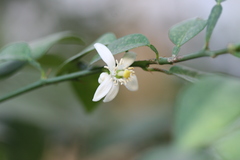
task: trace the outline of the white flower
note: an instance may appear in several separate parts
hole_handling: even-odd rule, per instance
[[[108,102],[114,99],[117,94],[119,90],[119,85],[125,85],[127,89],[131,91],[135,91],[138,90],[138,83],[136,75],[134,74],[133,67],[128,67],[135,61],[136,55],[136,54],[132,52],[127,52],[119,62],[116,59],[116,62],[111,52],[105,45],[98,43],[97,43],[93,45],[102,59],[107,65],[108,66],[104,66],[108,71],[109,72],[104,72],[100,74],[98,81],[100,84],[97,89],[94,95],[93,100],[94,101],[98,101],[104,97],[105,97],[103,101],[104,102]]]

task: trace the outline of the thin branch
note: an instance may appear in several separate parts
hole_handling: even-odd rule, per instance
[[[4,96],[0,97],[0,102],[2,102],[4,101],[12,98],[25,93],[41,87],[57,83],[61,82],[75,79],[81,77],[89,75],[100,72],[101,70],[101,68],[97,68],[97,69],[90,70],[86,70],[69,74],[61,76],[46,79],[42,79],[38,81],[28,85],[24,87],[14,91]]]
[[[215,51],[203,50],[202,50],[198,52],[186,55],[173,57],[159,57],[158,59],[154,59],[139,61],[135,61],[131,66],[135,67],[139,67],[146,71],[155,71],[162,72],[166,74],[170,74],[172,73],[168,71],[163,69],[157,68],[149,68],[150,65],[155,64],[162,65],[167,64],[171,64],[189,60],[204,57],[215,57],[222,54],[226,54],[230,52],[233,52],[233,48],[234,49],[238,50],[240,47],[239,45],[231,45],[231,48],[229,47],[225,49]],[[0,102],[6,101],[7,100],[25,93],[44,86],[53,84],[61,82],[75,79],[81,77],[101,72],[102,71],[102,67],[93,69],[90,70],[86,70],[65,75],[46,79],[42,79],[10,93],[1,97],[0,98]]]

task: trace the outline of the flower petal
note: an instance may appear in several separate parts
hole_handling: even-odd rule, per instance
[[[137,91],[138,89],[138,81],[136,75],[133,75],[129,78],[131,78],[130,81],[128,81],[125,85],[128,90],[133,91]]]
[[[105,96],[107,96],[105,95],[109,92],[113,85],[113,81],[111,80],[111,76],[106,76],[104,80],[98,87],[94,95],[93,100],[94,101],[98,101]]]
[[[110,71],[112,71],[112,70],[115,66],[115,60],[110,50],[104,45],[100,43],[95,43],[94,46],[98,53],[102,59],[107,65],[108,66]]]
[[[109,74],[105,72],[102,72],[99,77],[98,80],[99,83],[101,83],[105,80],[108,75],[109,77]]]
[[[119,66],[119,69],[125,69],[131,65],[135,60],[137,55],[135,54],[137,53],[132,52],[129,52],[125,53],[125,54],[122,59],[123,60],[123,64]]]
[[[112,88],[110,90],[107,94],[103,101],[104,102],[108,102],[114,99],[116,96],[119,90],[119,85],[117,85],[113,84]]]

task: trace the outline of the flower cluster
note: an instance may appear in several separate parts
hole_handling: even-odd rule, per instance
[[[105,97],[103,101],[104,102],[108,102],[114,99],[116,96],[119,90],[119,86],[121,85],[125,85],[127,89],[131,91],[135,91],[138,90],[138,83],[137,78],[134,71],[133,72],[133,67],[128,67],[135,61],[136,57],[136,54],[132,52],[127,52],[120,61],[115,60],[112,53],[111,52],[106,46],[100,43],[97,43],[93,45],[102,59],[107,65],[108,66],[104,66],[108,71],[109,72],[104,72],[100,74],[98,81],[100,84],[95,93],[93,99],[93,101],[98,101],[104,97]]]

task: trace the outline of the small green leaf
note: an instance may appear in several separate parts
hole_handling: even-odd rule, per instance
[[[39,40],[34,41],[29,43],[30,47],[32,51],[32,55],[33,59],[37,59],[43,56],[54,44],[61,43],[82,44],[84,44],[84,42],[78,37],[73,34],[74,33],[68,32],[59,32],[61,33],[54,34],[43,38]]]
[[[156,55],[156,59],[159,59],[159,55],[158,51],[155,47],[155,45],[154,47],[151,43],[149,46],[149,48],[153,51],[154,51]]]
[[[0,52],[0,78],[6,77],[7,76],[13,73],[19,69],[30,59],[31,59],[30,52],[31,52],[29,47],[27,43],[23,42],[18,42],[20,43],[14,43],[3,48]]]
[[[214,6],[209,16],[207,23],[206,38],[206,43],[208,44],[214,28],[215,28],[217,22],[221,14],[222,10],[222,6],[219,4],[218,4]]]
[[[173,26],[169,31],[169,37],[172,42],[179,47],[181,46],[194,37],[199,33],[205,28],[206,24],[207,21],[200,18],[193,18],[195,19],[190,19],[182,22]]]
[[[188,67],[178,66],[172,66],[169,70],[170,73],[176,76],[186,80],[190,82],[195,82],[199,81],[199,79],[203,76],[209,75],[209,74],[199,71],[193,69]]]
[[[230,78],[228,77],[212,76],[203,79],[198,83],[196,83],[187,88],[179,97],[176,103],[178,106],[176,113],[175,122],[175,139],[180,148],[187,149],[194,149],[203,147],[210,144],[210,143],[219,138],[220,135],[239,117],[240,111],[239,103],[240,85],[239,79]]]
[[[108,45],[109,50],[111,51],[113,55],[130,50],[131,49],[136,48],[142,46],[149,46],[150,44],[149,40],[143,35],[141,34],[132,34],[120,38],[114,41]],[[90,65],[101,59],[99,55],[98,54],[92,58]]]
[[[36,68],[36,69],[40,71],[41,75],[42,80],[43,79],[46,79],[47,78],[45,73],[40,63],[39,63],[33,59],[32,59],[28,61],[30,65],[31,65]]]
[[[76,60],[81,58],[88,53],[94,50],[94,46],[92,46],[96,43],[101,43],[105,45],[107,45],[115,40],[116,40],[116,36],[112,33],[107,33],[103,35],[95,41],[90,45],[84,49],[84,50],[70,58],[65,61],[61,64],[57,73],[57,75],[61,75],[66,69],[67,68],[69,68],[66,65]]]

